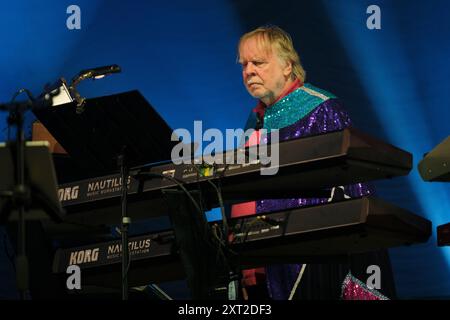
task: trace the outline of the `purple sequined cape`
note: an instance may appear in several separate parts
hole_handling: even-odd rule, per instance
[[[303,88],[299,88],[266,110],[263,124],[263,128],[269,129],[279,129],[280,141],[341,130],[351,125],[350,117],[341,106],[339,100],[327,92],[306,84]],[[266,267],[266,277],[269,294],[273,299],[284,300],[288,298],[302,265],[290,264],[288,265],[275,265]],[[256,202],[256,214],[304,206],[317,205],[329,201],[325,198],[294,198],[290,199],[272,199],[260,200]],[[350,197],[358,197],[372,193],[371,187],[366,184],[361,183],[357,184],[344,186],[344,194]],[[251,119],[246,125],[251,127]],[[309,112],[305,115],[301,113]]]

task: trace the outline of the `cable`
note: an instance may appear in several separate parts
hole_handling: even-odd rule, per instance
[[[201,186],[199,182],[200,174],[199,170],[197,170],[197,174],[196,176],[197,180],[197,184],[199,195],[200,205],[201,215],[204,215],[205,209],[204,211],[203,202],[203,198]],[[205,229],[206,232],[208,227],[207,225],[207,221],[205,221],[205,225],[203,226]],[[204,236],[206,237],[203,239],[207,241],[207,233],[205,233]],[[194,166],[197,169],[195,166],[195,163]]]
[[[179,180],[171,176],[162,174],[152,173],[146,172],[142,172],[135,175],[133,176],[138,179],[139,179],[144,176],[162,178],[163,179],[167,179],[177,184],[185,193],[191,201],[194,206],[199,213],[203,214],[197,202]]]
[[[229,253],[237,254],[228,248],[228,225],[225,213],[222,195],[220,187],[218,187],[209,179],[205,180],[211,185],[216,192],[221,209],[222,217],[224,224],[224,233],[227,238],[224,242],[223,235],[217,233],[217,228],[214,228],[211,233],[210,233],[208,229],[210,225],[206,222],[204,226],[205,230],[204,234],[205,238],[205,242],[210,246],[217,251],[216,261],[224,263],[227,270],[231,270],[228,260],[227,255],[224,251],[224,249]],[[156,177],[169,180],[177,184],[181,188],[191,201],[194,206],[201,215],[205,215],[203,211],[196,201],[189,192],[184,186],[181,181],[171,176],[161,174],[142,172],[134,176],[138,179],[145,176],[150,177]],[[201,192],[200,185],[198,179],[202,174],[197,166],[194,164],[194,168],[197,172],[197,182]],[[210,242],[208,235],[210,234],[212,234],[213,238],[216,241]],[[214,166],[214,168],[214,174],[216,171]],[[213,243],[217,241],[217,244]]]
[[[141,172],[133,176],[139,180],[146,176],[149,177],[155,177],[165,179],[167,179],[175,183],[183,190],[199,213],[203,214],[197,202],[196,201],[188,191],[182,184],[179,180],[175,178],[167,175],[154,173],[145,172]],[[124,282],[128,274],[131,261],[131,253],[129,250],[129,255],[128,264],[124,275],[122,281]],[[122,251],[123,253],[123,248]]]
[[[220,179],[218,180],[219,182],[219,187],[218,187],[209,179],[205,180],[213,187],[217,195],[219,204],[221,211],[224,233],[225,237],[228,237],[229,231],[228,223],[225,212],[224,206],[223,199],[220,187]],[[197,176],[202,174],[201,173],[198,167],[197,167],[194,162],[193,166],[197,172]],[[216,167],[214,163],[213,169],[215,174],[216,171]],[[213,177],[214,179],[214,174]],[[222,239],[221,242],[223,241]]]
[[[183,186],[182,182],[175,178],[171,176],[162,174],[152,173],[146,172],[142,172],[135,175],[134,176],[135,178],[140,179],[145,176],[151,177],[155,177],[165,179],[167,179],[177,184],[183,191],[188,197],[198,212],[202,215],[205,214],[201,211],[200,207],[197,202],[192,196],[187,189]],[[215,248],[214,244],[209,242],[208,239],[205,239],[207,244],[214,247]],[[205,228],[207,228],[209,224],[206,224]],[[207,234],[207,232],[204,233]]]
[[[307,265],[308,264],[303,264],[298,276],[290,293],[288,300],[292,300],[294,295],[301,280],[305,269]]]
[[[146,286],[148,288],[158,297],[162,300],[173,300],[170,296],[161,289],[158,285],[154,284],[150,284]]]
[[[232,269],[228,261],[227,255],[224,251],[224,249],[229,253],[237,254],[235,252],[231,251],[221,237],[217,236],[217,234],[212,230],[208,230],[209,224],[206,222],[204,225],[204,237],[205,243],[217,252],[216,259],[218,263],[223,262],[228,273]],[[183,185],[181,181],[171,176],[160,174],[152,173],[148,173],[144,172],[137,175],[137,177],[142,176],[146,176],[164,178],[169,180],[175,183],[184,191],[196,208],[200,214],[200,215],[204,215],[204,212],[200,208],[196,201],[189,192]],[[212,233],[212,240],[207,236]],[[195,168],[200,175],[198,168],[194,165]],[[211,183],[213,183],[209,180],[206,180]],[[219,191],[216,187],[215,190]],[[220,199],[221,201],[221,194]]]
[[[209,179],[205,180],[211,185],[216,192],[218,198],[219,206],[220,206],[223,225],[223,234],[221,229],[216,225],[212,227],[213,235],[219,243],[219,247],[217,248],[217,252],[216,261],[219,262],[222,257],[228,272],[234,269],[231,266],[227,257],[230,254],[237,256],[237,253],[229,247],[229,229],[225,211],[221,189],[221,181],[222,180],[218,179],[218,187]],[[197,172],[197,177],[202,174],[194,162],[193,166]],[[216,163],[214,163],[213,168],[213,179],[217,170]],[[224,173],[228,165],[223,172]]]
[[[227,237],[226,242],[228,242],[229,230],[228,220],[226,216],[223,199],[221,188],[221,178],[223,178],[226,172],[230,165],[230,163],[226,163],[224,169],[219,176],[216,176],[217,168],[216,164],[214,161],[213,168],[214,172],[213,176],[213,180],[214,178],[218,180],[218,186],[217,186],[209,179],[206,180],[214,189],[216,192],[218,198],[219,206],[221,210],[221,213],[223,225],[223,230],[226,237]],[[201,174],[194,161],[193,166],[196,170],[198,174]],[[226,151],[222,153],[224,155],[228,152]],[[237,150],[233,150],[234,153]]]
[[[242,243],[244,243],[247,241],[248,237],[249,234],[253,225],[260,221],[259,217],[257,217],[257,218],[246,224],[245,224],[242,222],[241,221],[240,229],[238,234],[244,233],[244,237]],[[235,236],[232,243],[235,243],[237,239]],[[245,233],[243,230],[245,225],[246,229]]]
[[[213,185],[215,187],[218,199],[222,217],[224,229],[224,233],[228,240],[229,231],[229,227],[225,211],[222,193],[221,188],[221,181],[219,178],[217,188],[211,181],[207,180],[212,183],[210,184]]]

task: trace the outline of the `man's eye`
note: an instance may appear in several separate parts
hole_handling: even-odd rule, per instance
[[[256,66],[259,66],[263,64],[263,62],[261,61],[255,61],[252,63]]]

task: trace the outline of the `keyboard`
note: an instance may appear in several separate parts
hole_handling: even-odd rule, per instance
[[[407,175],[412,167],[412,155],[405,151],[361,133],[351,127],[340,131],[281,142],[279,144],[279,169],[276,175],[261,175],[261,169],[266,167],[257,159],[251,163],[229,165],[221,164],[214,166],[203,163],[197,164],[182,164],[176,165],[170,162],[164,164],[143,166],[131,169],[128,179],[128,213],[133,221],[158,216],[167,215],[167,205],[162,191],[166,189],[177,188],[177,183],[172,180],[157,178],[161,175],[169,176],[179,180],[189,191],[201,188],[207,209],[219,206],[216,190],[209,184],[220,182],[223,199],[228,204],[257,199],[301,197],[328,197],[330,192],[324,189],[338,185],[342,185]],[[117,224],[121,218],[120,201],[121,179],[119,174],[108,175],[60,185],[58,192],[62,204],[67,213],[65,220],[76,224],[94,225]],[[151,179],[144,180],[134,177],[138,173],[152,175]],[[243,152],[248,155],[251,150],[247,148],[233,151],[235,158],[238,152]],[[225,153],[218,156],[228,157]]]
[[[349,254],[366,252],[381,249],[427,242],[431,234],[431,221],[374,197],[364,197],[320,205],[231,219],[229,223],[233,236],[229,247],[237,254],[230,257],[243,268],[249,268],[282,263],[320,263],[332,261],[345,261]],[[171,229],[129,238],[131,261],[129,276],[129,282],[131,286],[180,279],[185,277],[184,271],[175,242],[175,235]],[[79,247],[58,249],[53,260],[53,271],[57,274],[65,274],[67,266],[75,264],[81,267],[83,284],[97,285],[106,284],[120,286],[121,270],[121,239],[116,239]],[[220,222],[209,222],[214,227],[220,227]]]

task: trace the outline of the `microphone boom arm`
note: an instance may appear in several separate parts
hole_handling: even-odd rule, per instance
[[[70,93],[76,102],[77,107],[76,110],[77,114],[81,114],[84,110],[85,98],[82,97],[76,89],[76,86],[82,81],[90,78],[94,79],[98,79],[111,74],[121,72],[121,67],[115,64],[114,65],[99,67],[91,69],[81,70],[78,75],[73,78],[69,87]]]

